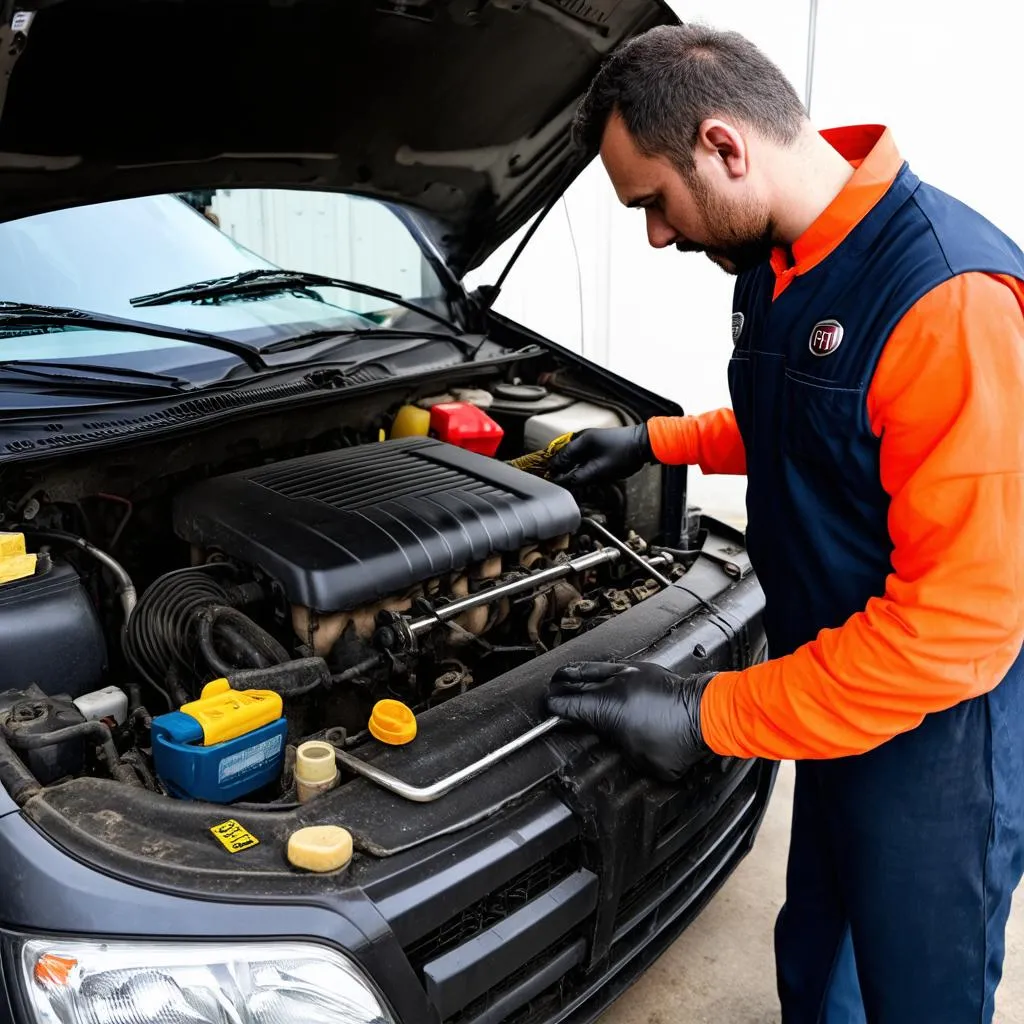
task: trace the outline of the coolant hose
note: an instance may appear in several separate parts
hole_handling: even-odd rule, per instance
[[[227,674],[232,687],[239,690],[262,689],[271,690],[286,699],[302,696],[331,682],[331,675],[325,660],[319,657],[307,657],[264,668],[233,670]]]
[[[101,721],[87,721],[46,733],[34,734],[20,734],[11,730],[5,721],[2,730],[4,737],[11,747],[20,750],[33,750],[77,739],[90,739],[101,747],[111,775],[117,781],[130,785],[141,786],[141,782],[132,770],[121,763],[108,726]]]
[[[22,806],[43,789],[41,785],[14,751],[4,737],[0,734],[0,781],[17,805]]]
[[[125,569],[111,556],[79,536],[61,531],[47,530],[37,530],[29,527],[24,530],[28,535],[39,539],[65,543],[79,548],[107,568],[117,581],[116,591],[122,605],[125,623],[130,619],[137,603],[137,593],[133,581]]]

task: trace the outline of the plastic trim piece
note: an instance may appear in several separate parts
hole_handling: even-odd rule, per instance
[[[461,946],[425,965],[423,972],[428,994],[443,1019],[467,1005],[525,962],[535,950],[542,950],[564,936],[587,917],[597,905],[598,877],[588,870],[581,869],[494,926],[482,932]]]

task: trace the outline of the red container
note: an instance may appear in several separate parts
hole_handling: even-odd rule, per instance
[[[451,444],[490,457],[495,455],[503,437],[503,428],[482,409],[468,402],[451,402],[434,405],[431,410],[430,431],[436,438]]]

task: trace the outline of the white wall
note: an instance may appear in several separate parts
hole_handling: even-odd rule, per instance
[[[1024,245],[1024,191],[1021,168],[1024,163],[1024,135],[1020,110],[1024,36],[1024,3],[1019,0],[982,0],[944,5],[933,0],[820,0],[815,80],[812,96],[812,114],[819,125],[885,122],[893,129],[898,146],[917,174],[982,212],[1019,243]]]

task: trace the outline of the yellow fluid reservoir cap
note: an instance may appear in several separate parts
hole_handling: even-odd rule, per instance
[[[353,841],[350,833],[342,827],[329,825],[306,827],[298,830],[289,837],[287,848],[287,858],[291,866],[313,872],[328,872],[340,869],[348,864],[353,855]]]
[[[9,532],[0,532],[0,559],[6,559],[11,557],[22,556],[26,555],[26,548],[25,537],[23,533]]]
[[[389,699],[385,699],[376,703],[372,711],[368,726],[370,733],[381,742],[393,745],[406,744],[415,738],[417,730],[416,718],[412,710],[400,701]]]
[[[412,405],[404,405],[397,412],[390,433],[391,438],[397,438],[413,436],[426,436],[430,430],[431,415],[429,410]]]
[[[33,554],[26,554],[25,534],[17,532],[0,532],[0,584],[11,582],[35,575],[37,555]]]
[[[180,710],[198,721],[203,729],[204,745],[208,746],[236,738],[279,719],[283,711],[282,697],[275,692],[262,690],[232,690],[228,679],[221,678],[206,684],[199,699],[182,706]]]
[[[34,576],[36,571],[37,556],[33,554],[23,554],[0,558],[0,584],[7,583]]]
[[[327,742],[314,740],[300,744],[296,749],[295,777],[304,782],[312,784],[322,783],[333,779],[338,774],[334,747]]]

